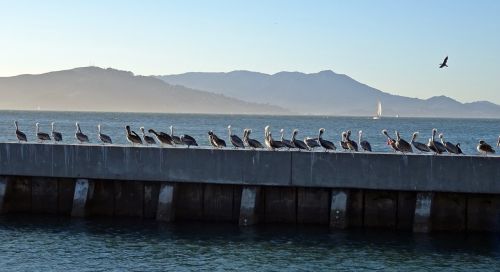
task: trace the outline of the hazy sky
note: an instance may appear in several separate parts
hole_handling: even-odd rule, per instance
[[[391,93],[422,98],[444,94],[465,102],[486,99],[500,104],[500,1],[245,1],[88,1],[3,1],[0,7],[0,32],[2,36],[0,47],[0,77],[28,73],[37,73],[91,65],[128,70],[141,75],[181,73],[191,71],[214,71],[249,70],[270,73],[281,71],[315,72],[328,69],[348,75],[361,82]],[[446,55],[450,56],[448,69],[439,70],[437,66]]]

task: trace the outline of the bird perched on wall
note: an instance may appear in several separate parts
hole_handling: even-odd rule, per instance
[[[483,140],[480,140],[478,146],[477,144],[477,148],[478,152],[487,156],[489,154],[494,154],[495,152],[492,147]]]

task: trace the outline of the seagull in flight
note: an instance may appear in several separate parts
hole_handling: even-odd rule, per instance
[[[448,67],[447,63],[448,59],[448,57],[447,55],[441,64],[440,64],[439,68],[441,68]]]

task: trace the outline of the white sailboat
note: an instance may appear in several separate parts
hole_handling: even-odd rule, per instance
[[[377,120],[381,118],[382,116],[382,105],[380,101],[378,101],[376,116],[373,117],[374,120]]]

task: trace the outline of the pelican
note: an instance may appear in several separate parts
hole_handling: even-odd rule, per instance
[[[441,64],[438,65],[440,65],[439,68],[441,68],[448,67],[447,63],[448,59],[448,57],[447,55]]]
[[[141,133],[142,131],[143,138],[146,143],[147,144],[152,145],[156,144],[156,142],[153,137],[145,134],[145,130],[144,127],[140,127]]]
[[[432,129],[432,134],[431,139],[428,144],[429,148],[437,154],[440,154],[447,151],[444,145],[441,143],[435,140],[435,136],[437,132],[437,129],[433,128],[435,129]]]
[[[185,134],[184,134],[180,136],[180,139],[183,143],[184,144],[188,146],[188,149],[191,146],[198,146],[197,142],[196,141],[192,136]]]
[[[459,154],[464,154],[461,149],[460,147],[460,143],[457,143],[456,146],[458,150]]]
[[[372,150],[371,146],[369,142],[365,140],[362,140],[362,133],[363,133],[361,129],[360,131],[359,129],[358,136],[359,134],[358,141],[360,145],[364,151],[368,151],[371,152]]]
[[[346,137],[347,139],[347,132],[343,131],[345,132],[341,132],[343,133],[341,134],[342,138],[340,142],[341,147],[345,150],[343,151],[349,150],[349,148],[347,144]]]
[[[396,144],[396,140],[395,140],[389,136],[389,135],[386,129],[383,129],[381,133],[387,137],[387,145],[389,145],[393,150],[394,152],[399,151],[399,150]]]
[[[18,122],[16,119],[14,122],[16,129],[15,134],[16,132],[16,136],[18,140],[18,142],[27,142],[27,138],[26,134],[22,132],[19,129]]]
[[[325,151],[332,150],[336,150],[336,147],[333,142],[328,141],[323,139],[322,136],[325,130],[324,128],[321,128],[319,129],[318,140],[320,144],[325,150]]]
[[[132,131],[131,130],[129,125],[127,125],[126,128],[126,137],[129,142],[133,144],[132,145],[138,144],[142,144],[143,143],[141,138],[136,132]]]
[[[284,129],[282,129],[280,130],[281,136],[281,141],[285,147],[289,148],[287,149],[294,148],[294,146],[292,142],[291,141],[284,138]]]
[[[268,147],[268,148],[272,150],[286,147],[281,141],[277,141],[272,138],[272,134],[269,130],[269,125],[265,127],[265,137],[266,135],[265,143]]]
[[[89,140],[88,136],[82,133],[80,126],[78,122],[75,123],[76,127],[75,137],[80,144],[86,142],[87,142],[88,144]]]
[[[235,148],[245,148],[243,141],[242,142],[241,138],[234,134],[232,134],[231,128],[231,124],[230,126],[229,124],[227,128],[228,130],[229,139],[232,144]]]
[[[302,141],[296,139],[296,134],[297,136],[298,130],[296,129],[294,129],[292,133],[291,143],[292,142],[294,146],[294,147],[299,149],[299,151],[302,150],[309,150],[309,147]]]
[[[50,141],[51,139],[48,133],[40,132],[39,128],[39,124],[37,121],[36,126],[36,133],[37,137],[40,142],[46,141]]]
[[[480,153],[485,155],[486,157],[489,154],[494,154],[495,152],[492,147],[483,140],[480,140],[478,146],[477,144],[477,149]]]
[[[111,137],[105,134],[101,133],[101,124],[99,124],[97,125],[98,131],[98,137],[100,141],[104,144],[112,144],[112,140]]]
[[[166,133],[162,132],[157,132],[153,129],[149,129],[148,132],[154,134],[159,142],[160,142],[162,146],[165,144],[169,145],[173,145],[173,141],[170,135]]]
[[[211,129],[208,133],[209,136],[209,140],[212,146],[218,148],[226,147],[226,145],[225,141],[221,139],[214,134],[212,130]]]
[[[170,133],[171,131],[170,135],[174,144],[177,145],[182,145],[183,143],[181,139],[180,138],[180,137],[174,135],[174,132],[172,124],[170,127]]]
[[[406,141],[400,137],[400,133],[397,131],[395,131],[395,133],[397,137],[396,142],[396,146],[400,152],[405,153],[412,153],[413,151],[412,146]]]
[[[320,145],[317,140],[316,138],[306,137],[304,138],[304,142],[311,150],[317,147],[320,147]]]
[[[411,144],[418,150],[422,152],[431,152],[431,149],[426,144],[419,142],[416,141],[417,135],[418,137],[419,132],[414,132],[411,139]]]
[[[62,134],[59,132],[55,131],[55,122],[52,122],[51,125],[51,129],[52,127],[51,131],[52,137],[56,143],[57,142],[62,141]]]
[[[346,143],[349,149],[349,150],[358,152],[358,145],[355,141],[350,139],[351,134],[351,130],[348,130],[346,136]]]
[[[441,142],[449,153],[458,154],[460,154],[459,150],[456,145],[453,144],[449,142],[444,141],[444,137],[442,132],[441,134],[440,132],[439,137],[441,141]]]
[[[243,140],[246,145],[252,148],[263,148],[263,146],[258,140],[252,139],[249,137],[252,131],[251,129],[245,129],[244,132],[244,138]]]

